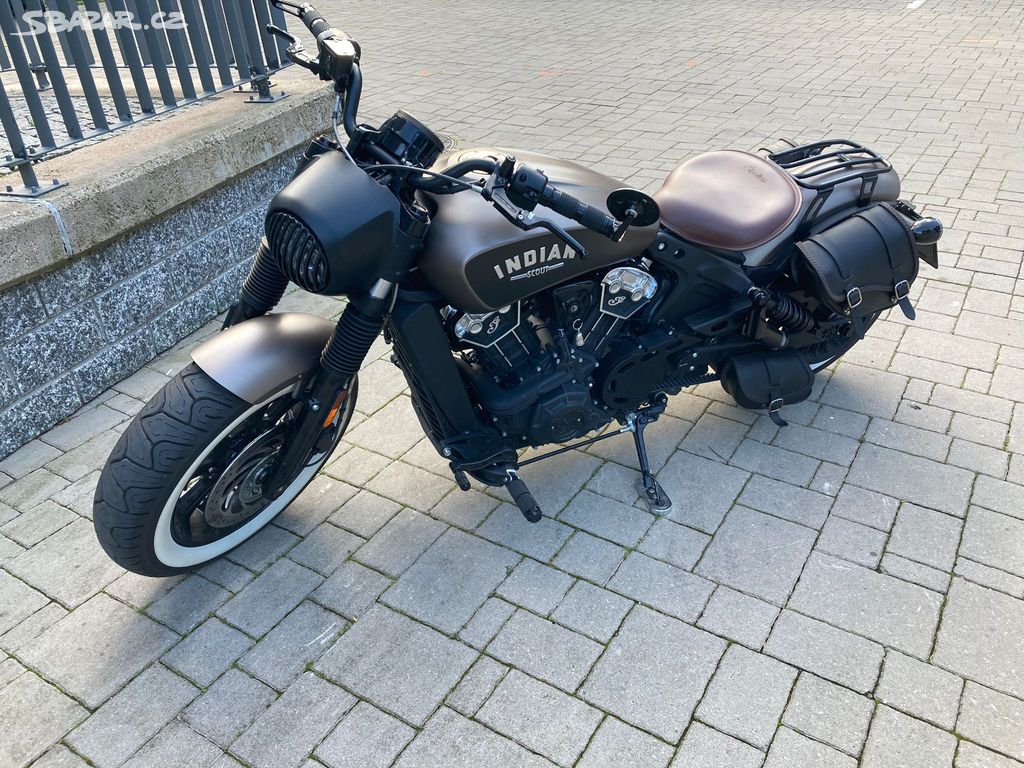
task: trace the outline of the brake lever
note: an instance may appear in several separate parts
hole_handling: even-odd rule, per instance
[[[306,55],[304,46],[293,36],[283,29],[273,24],[267,24],[265,28],[267,32],[286,41],[289,44],[285,52],[289,59],[294,63],[314,73],[320,74],[319,59],[314,59]]]

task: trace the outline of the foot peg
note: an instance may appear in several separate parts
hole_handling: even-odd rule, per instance
[[[542,517],[542,511],[529,489],[514,470],[509,470],[506,485],[509,493],[527,521],[534,523],[539,522]]]

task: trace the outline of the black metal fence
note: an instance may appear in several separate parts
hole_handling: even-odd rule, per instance
[[[285,15],[266,0],[16,0],[0,0],[0,126],[8,151],[0,141],[0,169],[18,170],[23,185],[17,187],[0,176],[0,194],[39,195],[61,185],[57,179],[39,183],[32,164],[60,149],[199,100],[214,93],[248,84],[253,92],[250,102],[274,101],[268,76],[287,64],[282,41],[264,31],[267,22],[285,28]]]

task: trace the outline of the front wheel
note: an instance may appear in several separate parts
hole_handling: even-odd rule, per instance
[[[358,388],[355,379],[333,424],[281,495],[274,499],[264,496],[262,483],[270,474],[281,449],[287,445],[299,405],[293,397],[294,384],[275,393],[255,406],[230,393],[193,363],[176,376],[138,414],[117,443],[102,472],[94,501],[94,526],[102,547],[117,564],[140,575],[163,576],[189,571],[220,556],[252,537],[293,501],[327,461],[350,422]]]

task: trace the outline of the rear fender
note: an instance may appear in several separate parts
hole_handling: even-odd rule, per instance
[[[334,323],[318,316],[302,313],[282,313],[256,317],[226,329],[194,349],[191,355],[197,366],[224,388],[249,403],[257,404],[319,366],[321,354],[335,327]]]

